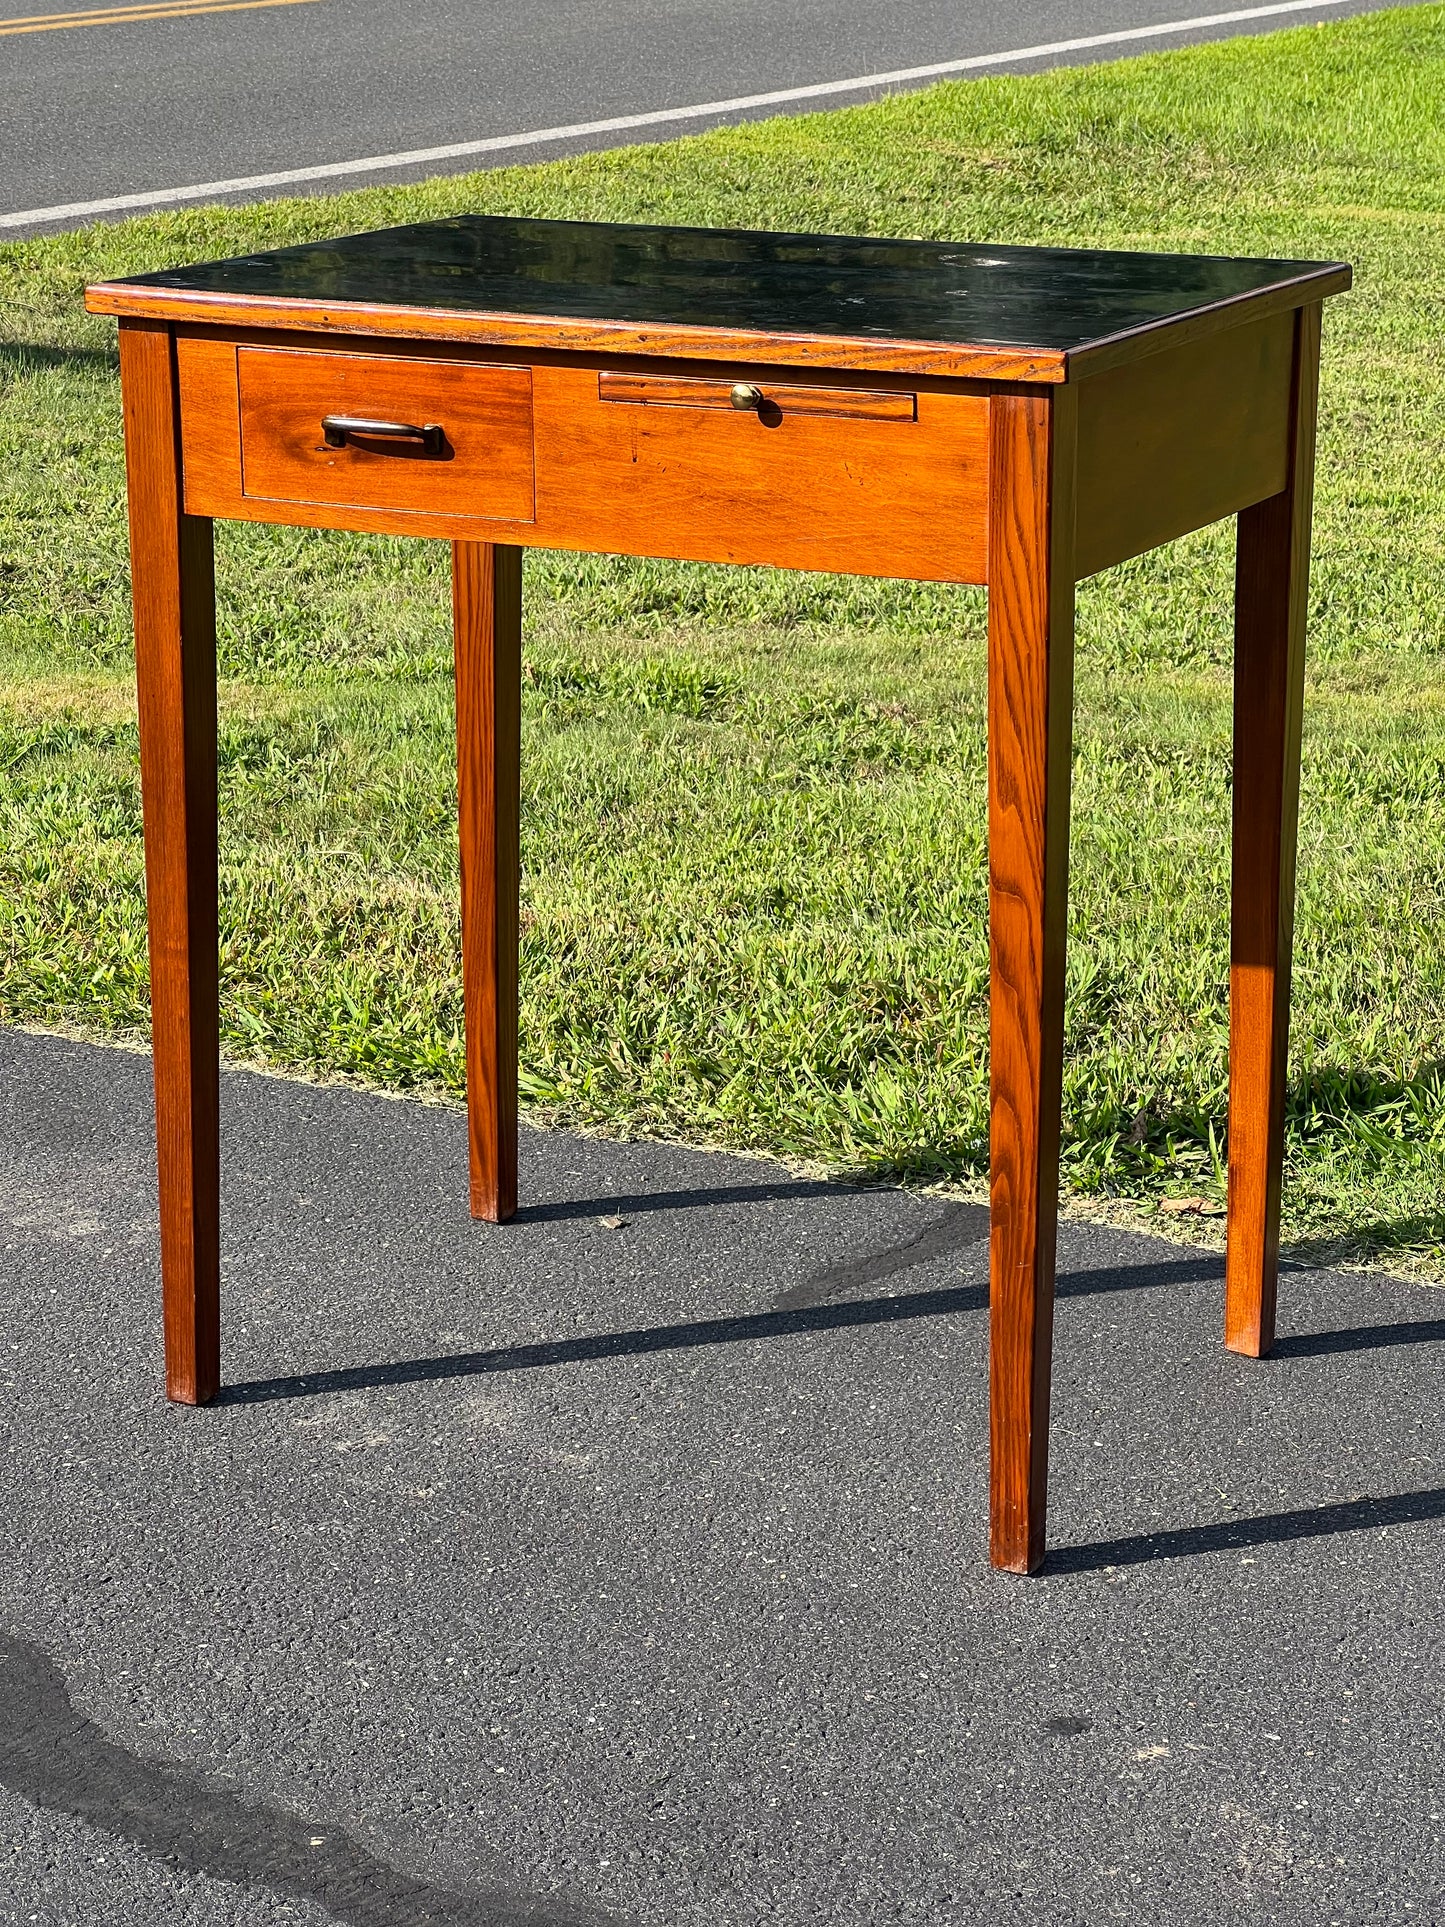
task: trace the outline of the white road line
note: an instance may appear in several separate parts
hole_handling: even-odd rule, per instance
[[[1269,4],[852,78],[685,106],[342,162],[1,214],[0,229],[208,199],[213,197],[434,163],[697,119],[888,86],[1168,36],[1174,34],[1349,4],[1351,0],[1275,0]]]

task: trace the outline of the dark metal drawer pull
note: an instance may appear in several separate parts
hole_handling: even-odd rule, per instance
[[[345,447],[350,437],[378,438],[419,443],[427,454],[440,455],[445,452],[445,432],[440,424],[416,425],[392,421],[337,415],[322,417],[321,425],[325,446],[338,449]]]

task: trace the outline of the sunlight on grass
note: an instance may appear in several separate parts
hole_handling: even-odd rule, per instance
[[[879,104],[536,167],[252,208],[198,208],[0,249],[0,1016],[134,1034],[147,1023],[144,906],[118,402],[111,327],[80,308],[87,279],[462,210],[1352,259],[1357,290],[1327,310],[1304,785],[1286,1208],[1288,1234],[1336,1257],[1380,1253],[1440,1275],[1445,1167],[1445,543],[1439,449],[1445,445],[1445,9],[1422,8],[1088,69],[947,85]],[[858,1172],[968,1181],[987,1167],[983,599],[977,590],[536,553],[526,563],[522,1080],[525,1099],[555,1119],[806,1155]],[[462,1089],[450,648],[442,545],[234,526],[220,530],[223,1029],[231,1054],[403,1088]],[[1219,1196],[1224,1139],[1232,542],[1220,528],[1111,571],[1081,587],[1064,1157],[1068,1185],[1094,1197]]]

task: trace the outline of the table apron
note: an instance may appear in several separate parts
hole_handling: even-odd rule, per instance
[[[1084,577],[1277,495],[1287,486],[1296,314],[1285,310],[1092,376],[1079,384],[1074,570]]]
[[[194,515],[585,551],[975,583],[985,576],[989,397],[979,386],[848,376],[834,388],[762,370],[736,370],[738,386],[760,389],[760,406],[720,406],[717,380],[688,391],[659,366],[654,395],[646,375],[619,382],[597,358],[519,364],[378,352],[377,343],[328,341],[295,346],[181,333],[177,341],[186,510]],[[434,461],[400,440],[324,445],[321,418],[387,416],[444,430],[443,455]]]

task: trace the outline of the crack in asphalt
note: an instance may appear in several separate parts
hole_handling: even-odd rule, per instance
[[[964,1203],[952,1208],[913,1238],[865,1258],[829,1268],[779,1294],[772,1308],[777,1311],[807,1309],[862,1286],[879,1283],[928,1261],[968,1247],[988,1237],[990,1209],[986,1205]]]
[[[105,1736],[96,1724],[74,1708],[62,1672],[41,1649],[18,1637],[0,1635],[0,1783],[38,1808],[73,1816],[177,1869],[312,1902],[349,1927],[623,1927],[618,1917],[586,1905],[517,1894],[466,1895],[405,1874],[375,1857],[365,1846],[331,1823],[316,1823],[273,1806],[251,1801],[181,1766],[144,1758]]]

